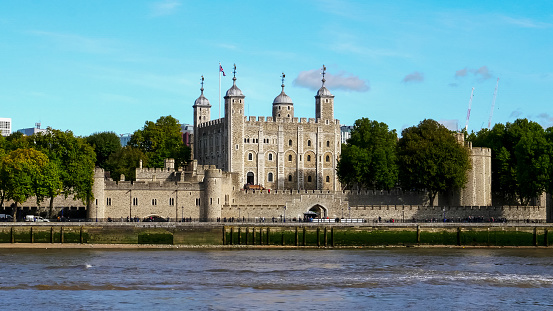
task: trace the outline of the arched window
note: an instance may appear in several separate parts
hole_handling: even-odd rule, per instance
[[[288,177],[288,181],[290,181],[291,183],[292,179],[292,175],[289,175]]]
[[[330,157],[328,154],[326,157],[326,162],[330,162]]]
[[[288,160],[288,161],[292,161],[292,155],[289,155]]]
[[[308,140],[307,143],[308,146],[311,146],[311,140]]]
[[[269,153],[268,158],[269,161],[272,161],[273,159],[273,154],[271,153]]]
[[[310,176],[308,176],[308,182],[311,182],[312,181],[312,177]]]
[[[327,141],[326,143],[327,147],[330,147],[330,141]]]
[[[252,161],[253,159],[253,154],[251,153],[249,153],[248,158],[248,160]]]
[[[273,173],[269,173],[268,176],[268,182],[273,182]]]
[[[288,114],[287,117],[290,117],[290,114]]]
[[[330,182],[330,177],[328,176],[326,176],[326,182]]]
[[[292,140],[289,140],[289,146],[292,146]]]
[[[307,161],[310,162],[311,160],[311,156],[309,155],[307,155]]]

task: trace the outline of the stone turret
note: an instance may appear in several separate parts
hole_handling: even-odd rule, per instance
[[[222,197],[222,187],[223,183],[222,176],[223,178],[222,171],[213,167],[205,170],[204,173],[204,190],[201,205],[202,209],[200,213],[202,221],[215,221],[216,219],[221,217]]]
[[[103,168],[96,167],[94,173],[93,179],[94,181],[92,189],[93,194],[94,198],[89,206],[87,213],[89,219],[97,220],[100,221],[104,219],[106,202],[105,201],[105,196],[104,192],[105,186],[105,172]]]

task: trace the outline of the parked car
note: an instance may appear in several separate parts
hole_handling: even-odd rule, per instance
[[[151,216],[144,218],[143,222],[167,222],[168,220],[160,216],[154,215],[155,216]]]
[[[0,214],[0,222],[9,222],[13,221],[13,217],[11,215],[7,214]]]
[[[31,215],[27,215],[25,219],[26,222],[50,222],[49,220],[44,218],[40,216]]]

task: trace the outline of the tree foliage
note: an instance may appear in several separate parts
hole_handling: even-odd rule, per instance
[[[120,181],[120,176],[121,174],[125,175],[125,180],[136,180],[136,169],[139,165],[139,160],[147,161],[147,157],[142,151],[137,148],[129,146],[126,146],[111,155],[106,163],[106,168],[110,171],[112,179],[116,181]]]
[[[340,159],[337,165],[337,173],[339,178],[342,183],[347,185],[358,184],[363,187],[367,187],[375,189],[389,189],[395,186],[398,176],[398,171],[396,153],[397,135],[394,129],[390,131],[385,123],[380,123],[376,121],[372,121],[366,118],[361,118],[356,121],[351,132],[351,137],[346,144],[342,144],[342,150]]]
[[[38,133],[32,136],[36,147],[47,155],[49,159],[55,163],[60,174],[62,185],[62,190],[65,196],[73,195],[75,199],[79,199],[84,203],[88,203],[93,197],[92,190],[94,169],[96,160],[96,156],[92,147],[81,137],[75,137],[71,131],[62,131],[49,128],[45,133]],[[51,201],[56,194],[54,190],[51,194]]]
[[[509,202],[516,201],[526,206],[532,199],[537,197],[550,187],[553,155],[552,150],[553,146],[549,134],[538,123],[522,119],[517,119],[513,123],[497,124],[490,130],[484,129],[479,132],[473,140],[473,146],[488,147],[492,149],[492,190],[495,195],[505,198]]]
[[[85,138],[88,144],[92,146],[96,154],[96,166],[106,169],[106,163],[111,155],[115,153],[121,149],[121,145],[119,137],[113,132],[97,132]]]
[[[143,129],[135,131],[130,139],[129,146],[137,148],[143,152],[147,157],[148,161],[146,164],[150,167],[157,167],[162,168],[164,165],[164,160],[168,158],[175,158],[175,166],[180,167],[190,160],[190,148],[183,144],[180,124],[176,119],[171,116],[162,116],[155,123],[151,121],[147,121]]]
[[[0,187],[3,193],[3,199],[12,200],[16,203],[16,209],[13,210],[15,221],[17,205],[23,203],[31,196],[35,195],[38,203],[44,198],[48,191],[47,187],[51,179],[56,179],[55,172],[50,171],[49,159],[45,154],[32,148],[26,148],[13,150],[0,159]]]
[[[426,119],[419,123],[419,125],[407,128],[402,131],[402,137],[398,143],[399,180],[403,188],[416,190],[427,191],[432,206],[436,195],[440,192],[446,192],[447,190],[463,188],[467,181],[467,173],[471,166],[468,149],[458,143],[452,132],[434,120]]]

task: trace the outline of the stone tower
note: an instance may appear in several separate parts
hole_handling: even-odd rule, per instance
[[[199,154],[198,155],[199,146],[198,144],[199,140],[198,134],[196,136],[198,125],[210,121],[210,110],[211,106],[207,98],[203,94],[204,90],[203,85],[204,81],[204,77],[202,75],[201,80],[201,94],[195,101],[193,106],[194,112],[194,138],[193,145],[194,159],[197,159]]]
[[[204,221],[216,221],[216,219],[221,217],[222,197],[222,171],[214,167],[210,167],[204,171],[204,188],[200,214],[200,218]]]
[[[294,109],[292,100],[284,91],[284,80],[285,76],[283,72],[282,77],[282,85],[281,83],[282,90],[280,94],[274,99],[273,103],[272,114],[273,120],[276,120],[276,118],[294,118]]]
[[[244,165],[243,161],[244,149],[244,143],[243,139],[244,135],[244,101],[245,97],[240,89],[236,85],[236,65],[234,65],[233,78],[233,85],[226,93],[224,98],[225,102],[225,130],[227,134],[227,141],[226,145],[227,151],[227,165],[226,170],[230,172],[239,172],[239,184],[245,184],[244,176]]]
[[[318,91],[316,97],[315,95],[316,101],[316,118],[324,122],[329,122],[334,120],[333,108],[334,104],[334,96],[330,92],[325,86],[326,81],[324,77],[326,73],[326,68],[323,64],[323,73],[322,86]]]

